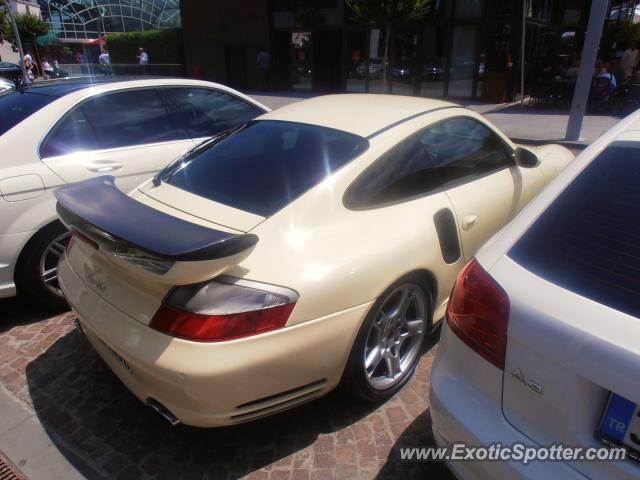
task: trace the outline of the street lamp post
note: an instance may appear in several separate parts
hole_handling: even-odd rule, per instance
[[[5,0],[5,7],[7,11],[8,16],[11,23],[19,54],[20,58],[20,63],[22,74],[22,81],[23,85],[29,84],[29,82],[26,70],[24,63],[24,53],[19,33],[11,7],[10,0]]]

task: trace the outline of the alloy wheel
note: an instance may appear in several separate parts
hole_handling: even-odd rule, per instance
[[[364,367],[367,380],[373,389],[382,390],[392,387],[401,381],[411,370],[421,347],[425,332],[426,324],[426,299],[423,291],[417,284],[404,284],[392,291],[381,304],[370,329],[365,343],[364,360]]]
[[[39,264],[39,270],[40,280],[47,290],[57,296],[64,297],[58,282],[58,263],[65,250],[70,238],[70,232],[64,232],[53,239],[47,246],[41,256]]]

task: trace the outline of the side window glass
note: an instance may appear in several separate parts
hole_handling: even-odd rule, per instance
[[[62,118],[45,139],[40,148],[40,154],[42,158],[48,158],[56,156],[70,154],[74,152],[96,150],[101,148],[101,147],[94,130],[82,106],[75,108]]]
[[[345,199],[345,205],[349,208],[369,208],[403,201],[428,194],[442,189],[440,181],[433,165],[421,143],[419,136],[413,135],[386,153],[369,167],[352,185],[347,192]]]
[[[209,137],[228,129],[241,125],[264,112],[260,109],[240,99],[226,93],[206,88],[167,88],[166,90],[172,99],[172,108],[178,124],[187,130],[192,138]]]
[[[445,185],[457,182],[471,180],[511,166],[515,163],[509,154],[507,146],[494,132],[476,120],[465,118],[457,118],[444,121],[425,129],[421,135],[421,141],[435,164],[442,180]]]
[[[94,126],[103,149],[141,145],[176,140],[180,138],[158,93],[155,89],[136,89],[112,93],[104,94],[91,99],[84,103],[84,111]]]

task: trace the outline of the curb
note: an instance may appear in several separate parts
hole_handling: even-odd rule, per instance
[[[56,437],[54,441],[49,434],[50,430],[43,425],[35,413],[4,388],[0,386],[0,436],[0,450],[8,460],[10,465],[15,467],[23,477],[33,480],[48,480],[52,478],[58,478],[68,480],[91,478],[100,478],[104,477],[84,460],[74,453]]]

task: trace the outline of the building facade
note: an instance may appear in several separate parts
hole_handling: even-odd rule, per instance
[[[179,0],[39,0],[41,14],[44,20],[48,22],[52,31],[62,40],[86,40],[97,39],[106,34],[118,32],[126,32],[174,28],[180,27],[180,11]]]
[[[510,100],[519,89],[523,34],[523,16],[525,21],[525,79],[528,86],[538,69],[561,60],[570,64],[581,47],[589,12],[590,0],[529,0],[527,10],[523,13],[523,2],[516,0],[433,0],[424,18],[393,23],[389,39],[387,68],[388,78],[383,86],[382,68],[387,32],[381,25],[359,23],[342,0],[261,0],[201,2],[196,0],[182,0],[182,15],[188,73],[244,88],[298,89],[331,92],[386,92],[436,97],[471,98],[493,101]],[[268,50],[271,62],[268,78],[257,68],[256,59],[260,47]]]

